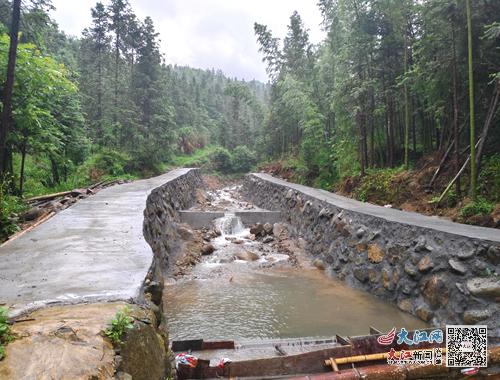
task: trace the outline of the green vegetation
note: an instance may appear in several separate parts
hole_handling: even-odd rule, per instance
[[[195,166],[229,175],[250,170],[257,164],[275,162],[291,180],[331,190],[350,177],[364,177],[356,196],[367,201],[374,195],[388,203],[401,196],[394,188],[402,166],[409,174],[430,156],[438,163],[445,154],[439,179],[429,186],[433,196],[441,194],[444,188],[455,188],[441,200],[458,205],[470,194],[498,203],[499,159],[495,154],[500,146],[499,111],[500,72],[499,25],[500,3],[479,1],[318,0],[326,39],[313,45],[299,12],[293,12],[285,37],[277,39],[267,26],[257,23],[253,27],[271,81],[267,84],[228,78],[220,71],[167,65],[159,48],[159,36],[150,17],[140,20],[127,0],[111,0],[105,5],[98,1],[91,11],[92,21],[79,38],[67,37],[49,18],[50,0],[25,0],[19,13],[20,39],[17,45],[14,17],[19,1],[0,0],[0,68],[2,88],[2,119],[0,127],[0,175],[3,180],[0,238],[16,230],[9,216],[22,208],[17,198],[84,186],[109,178],[135,178],[156,175],[171,166]],[[17,49],[17,55],[8,54],[11,47]]]
[[[10,326],[8,322],[7,311],[7,309],[3,307],[0,307],[0,360],[2,360],[5,356],[5,346],[8,342],[12,340],[12,337],[10,333]]]
[[[318,0],[327,37],[316,46],[310,42],[307,29],[297,11],[291,15],[286,36],[282,39],[275,37],[267,26],[256,23],[254,29],[271,81],[269,115],[265,121],[260,155],[281,162],[284,157],[293,156],[299,160],[294,180],[329,189],[351,177],[369,177],[359,181],[363,188],[356,190],[360,199],[369,200],[373,194],[388,203],[399,196],[391,179],[394,169],[402,166],[412,175],[411,167],[417,167],[430,156],[437,157],[437,163],[446,154],[438,179],[430,188],[439,195],[453,178],[455,186],[454,194],[448,196],[450,203],[457,203],[470,193],[475,198],[476,188],[491,201],[496,201],[490,183],[485,184],[488,158],[497,151],[500,144],[499,114],[500,62],[498,15],[500,11],[500,3],[443,0],[429,1],[370,0],[362,1]],[[467,170],[458,172],[464,163]]]
[[[471,201],[461,208],[460,212],[460,216],[465,218],[478,215],[487,215],[492,212],[494,208],[494,204],[481,197],[477,197],[477,199]]]
[[[117,312],[115,316],[111,321],[109,327],[105,331],[105,335],[115,344],[119,344],[126,330],[133,329],[133,325],[134,319],[131,315],[132,311],[129,306],[125,306]]]
[[[390,204],[394,203],[400,195],[400,191],[404,190],[397,181],[397,176],[404,171],[404,166],[399,168],[387,169],[375,169],[367,171],[367,175],[360,185],[356,190],[358,199],[365,202],[369,200],[377,198],[379,203]]]
[[[0,238],[3,239],[17,228],[10,215],[18,209],[20,198],[82,187],[111,178],[133,178],[153,176],[162,172],[172,164],[191,161],[193,166],[205,166],[210,159],[203,154],[217,146],[230,150],[245,144],[251,153],[256,149],[262,124],[266,111],[267,85],[255,81],[246,82],[228,78],[220,71],[166,65],[159,49],[159,36],[150,17],[139,20],[127,0],[111,0],[107,6],[98,1],[91,11],[92,21],[79,38],[66,37],[49,18],[50,0],[27,0],[20,5],[20,37],[17,48],[15,71],[7,73],[5,69],[12,60],[8,50],[17,40],[9,38],[11,16],[20,3],[7,0],[0,1],[0,84],[12,81],[12,114],[6,118],[12,122],[0,124],[0,176],[3,180]],[[237,170],[246,170],[253,154],[241,149],[235,153]],[[185,157],[194,153],[204,162]]]

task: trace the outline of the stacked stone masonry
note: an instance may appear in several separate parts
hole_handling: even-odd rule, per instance
[[[196,189],[202,186],[202,179],[199,169],[191,169],[184,174],[176,178],[153,190],[148,197],[144,214],[144,224],[143,228],[144,236],[146,240],[152,248],[155,258],[153,266],[163,271],[168,268],[169,253],[173,251],[173,246],[178,240],[176,233],[176,224],[179,220],[178,211],[186,209],[195,204]]]
[[[401,309],[412,314],[433,325],[454,324],[486,324],[489,328],[489,337],[494,342],[500,340],[500,230],[461,225],[436,218],[366,204],[330,193],[283,181],[264,174],[250,174],[245,178],[243,190],[246,197],[260,207],[281,212],[283,219],[293,227],[297,236],[304,238],[307,243],[307,250],[315,260],[321,260],[331,276],[396,304]]]

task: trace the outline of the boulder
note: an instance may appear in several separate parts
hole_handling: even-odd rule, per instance
[[[202,247],[201,251],[202,255],[208,255],[212,254],[215,250],[214,246],[211,244],[204,244]]]
[[[462,275],[466,273],[467,272],[467,268],[459,261],[455,259],[449,259],[448,262],[452,270],[457,273]]]
[[[468,310],[464,312],[463,319],[465,324],[475,324],[481,321],[488,319],[491,315],[492,314],[490,310],[486,309],[481,309],[483,310]]]
[[[500,297],[500,280],[496,277],[487,277],[485,278],[479,277],[473,278],[467,281],[466,286],[470,293],[476,296],[493,297]]]
[[[259,259],[259,255],[253,252],[249,251],[241,251],[243,252],[239,252],[235,255],[237,259],[245,261],[255,261]]]
[[[177,231],[181,239],[185,241],[189,241],[193,240],[194,236],[194,232],[190,229],[187,227],[183,225],[179,225],[181,226],[178,226]]]
[[[260,223],[258,223],[256,224],[250,228],[250,233],[256,236],[258,236],[262,234],[263,231],[264,233],[264,226]]]
[[[264,230],[267,235],[272,234],[273,232],[273,225],[272,225],[269,223],[265,223],[263,227]]]

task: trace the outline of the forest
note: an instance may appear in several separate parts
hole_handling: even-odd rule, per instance
[[[0,0],[0,89],[2,109],[0,136],[0,239],[12,233],[22,221],[25,198],[89,185],[108,178],[134,179],[155,175],[175,166],[197,166],[229,176],[259,168],[294,181],[340,192],[358,199],[431,214],[442,214],[439,208],[455,210],[452,219],[496,227],[500,226],[500,133],[498,111],[500,84],[500,2],[493,0],[318,0],[326,38],[314,45],[299,12],[291,15],[286,36],[275,36],[269,28],[255,20],[254,34],[269,76],[269,83],[233,79],[216,69],[206,70],[167,64],[159,45],[160,37],[151,18],[138,19],[128,0],[111,0],[105,5],[98,1],[91,10],[92,21],[79,37],[68,37],[49,16],[50,0]],[[420,204],[407,205],[412,198],[419,198]]]

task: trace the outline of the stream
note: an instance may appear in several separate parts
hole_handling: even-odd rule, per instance
[[[176,280],[167,279],[164,294],[165,309],[171,340],[195,339],[258,342],[269,340],[304,337],[327,338],[337,335],[368,335],[369,325],[388,332],[393,326],[414,329],[427,327],[425,323],[390,304],[361,291],[350,288],[341,282],[328,277],[325,273],[310,264],[310,259],[297,249],[298,262],[293,263],[288,253],[282,251],[283,243],[296,248],[301,245],[289,239],[280,243],[275,236],[273,242],[252,239],[249,229],[244,227],[234,213],[236,209],[251,209],[255,207],[240,200],[237,187],[231,187],[209,193],[209,209],[225,210],[225,217],[214,221],[222,234],[211,241],[215,249],[214,253],[204,257],[189,273]]]

